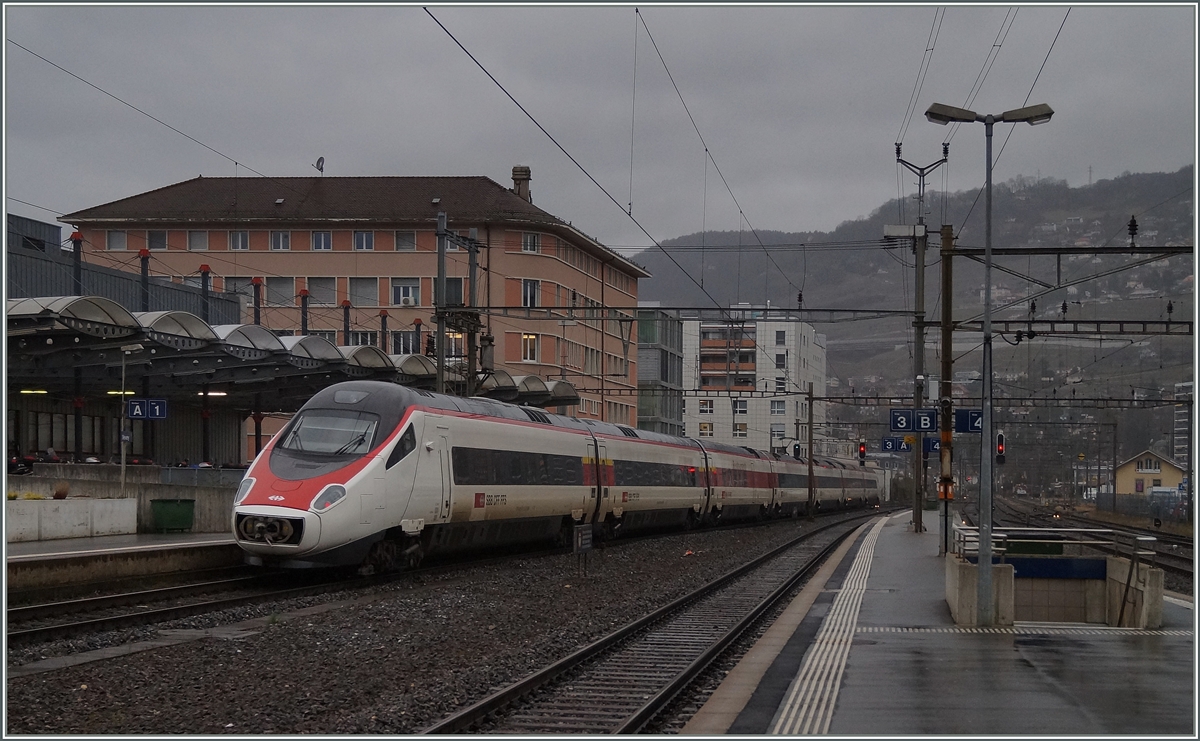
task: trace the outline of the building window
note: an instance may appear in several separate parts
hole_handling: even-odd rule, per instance
[[[446,353],[446,358],[461,358],[465,356],[465,342],[463,333],[457,332],[447,332],[446,337],[447,342]]]
[[[411,230],[406,231],[395,231],[395,251],[416,251],[416,232]]]
[[[270,249],[274,251],[285,251],[290,250],[290,233],[285,231],[270,231]]]
[[[540,252],[540,235],[535,233],[523,233],[522,238],[522,251],[528,253],[536,253]]]
[[[786,344],[786,330],[777,330],[775,333],[775,343],[778,347]]]
[[[150,250],[167,250],[167,232],[163,230],[151,230],[147,232],[147,248]]]
[[[332,305],[336,303],[336,279],[332,277],[309,277],[307,280],[307,289],[309,293],[310,302],[318,304]]]
[[[786,413],[785,408],[786,402],[783,400],[772,400],[770,403],[770,415],[783,415]]]
[[[1135,493],[1144,493],[1144,479],[1140,478],[1135,478]]]
[[[391,280],[392,296],[392,304],[398,306],[420,306],[420,280],[417,278],[394,278]]]
[[[777,440],[785,438],[785,424],[781,423],[773,423],[770,427],[770,437]]]
[[[109,250],[120,250],[122,251],[127,249],[127,235],[125,231],[115,230],[108,230],[106,237],[106,248]]]
[[[748,435],[748,423],[735,423],[733,426],[733,438],[746,438]]]
[[[1160,479],[1152,479],[1152,487],[1161,487],[1162,485],[1162,480]]]
[[[316,231],[311,233],[311,249],[314,251],[332,251],[332,245],[331,232],[327,231]]]
[[[248,231],[233,231],[229,233],[229,249],[233,251],[245,251],[249,249],[248,235]]]
[[[699,425],[699,437],[714,437],[714,424],[710,422],[701,422]]]
[[[699,414],[714,414],[714,402],[710,399],[703,399],[698,402]]]
[[[538,335],[534,334],[523,333],[521,338],[522,348],[522,361],[527,362],[538,362]]]
[[[317,331],[310,331],[308,336],[318,337],[327,341],[336,346],[338,344],[336,331],[326,330],[319,330]]]
[[[266,290],[265,303],[270,305],[285,306],[294,305],[295,291],[293,277],[266,277],[265,282]]]
[[[349,278],[349,299],[353,307],[367,307],[378,306],[379,302],[377,278],[353,278]]]
[[[437,293],[437,279],[434,280],[435,304],[442,306],[460,306],[464,305],[463,298],[463,278],[446,278],[446,290],[447,294],[445,303],[442,303]]]
[[[786,368],[786,353],[779,353],[775,355],[775,367],[778,369],[782,369]]]
[[[206,251],[208,248],[208,231],[188,231],[188,250],[193,251]]]
[[[365,251],[373,251],[374,233],[370,231],[355,231],[353,238],[353,246],[354,250]]]
[[[535,280],[526,279],[522,281],[522,306],[528,308],[533,308],[539,306],[539,301],[540,281]]]
[[[229,276],[225,278],[224,285],[225,292],[229,293],[233,293],[253,299],[253,288],[250,277],[241,277]]]
[[[786,392],[786,379],[778,376],[775,380],[775,392]]]
[[[748,404],[747,400],[742,400],[736,399],[732,401],[733,407],[733,413],[736,415],[744,415],[748,413]]]
[[[355,346],[365,345],[376,346],[376,337],[377,333],[374,331],[352,331],[350,334],[350,345]]]
[[[419,354],[423,351],[420,345],[420,332],[415,330],[392,331],[392,353],[397,355],[414,354]]]

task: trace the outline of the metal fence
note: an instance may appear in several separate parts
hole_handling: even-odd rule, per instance
[[[1168,495],[1130,494],[1114,494],[1110,492],[1103,492],[1097,495],[1096,504],[1098,510],[1136,517],[1153,518],[1174,522],[1187,522],[1187,499],[1186,492],[1176,492]]]
[[[7,280],[8,298],[32,298],[75,295],[73,255],[53,244],[47,245],[46,252],[21,246],[21,236],[10,231],[7,252]],[[141,274],[83,263],[82,272],[83,294],[107,298],[118,303],[131,312],[140,311],[142,306]],[[200,288],[173,283],[160,277],[149,280],[149,311],[171,310],[185,311],[203,318],[203,294]],[[208,323],[214,325],[241,323],[241,301],[233,294],[210,292]]]

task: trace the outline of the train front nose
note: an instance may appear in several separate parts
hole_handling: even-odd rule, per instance
[[[275,556],[297,556],[311,551],[319,545],[321,529],[320,519],[315,513],[277,506],[238,507],[234,514],[234,531],[238,544],[244,549],[255,554]]]

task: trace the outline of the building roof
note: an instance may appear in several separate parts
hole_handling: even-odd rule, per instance
[[[1125,466],[1148,455],[1156,458],[1182,471],[1184,470],[1182,465],[1166,455],[1156,452],[1150,449],[1146,449],[1121,463],[1116,467],[1120,468]]]
[[[445,212],[450,223],[492,223],[500,225],[537,225],[568,235],[600,251],[603,261],[616,263],[636,277],[650,277],[648,272],[556,217],[485,176],[436,177],[199,177],[59,217],[59,221],[73,225],[137,224],[185,227],[189,224],[257,224],[350,226],[360,222],[405,224],[422,223],[436,225],[438,212]]]

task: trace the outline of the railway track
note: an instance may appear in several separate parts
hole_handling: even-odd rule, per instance
[[[637,733],[732,643],[820,565],[821,561],[863,520],[876,514],[871,512],[817,528],[718,579],[424,730],[423,734],[481,732],[517,735],[536,733]]]

